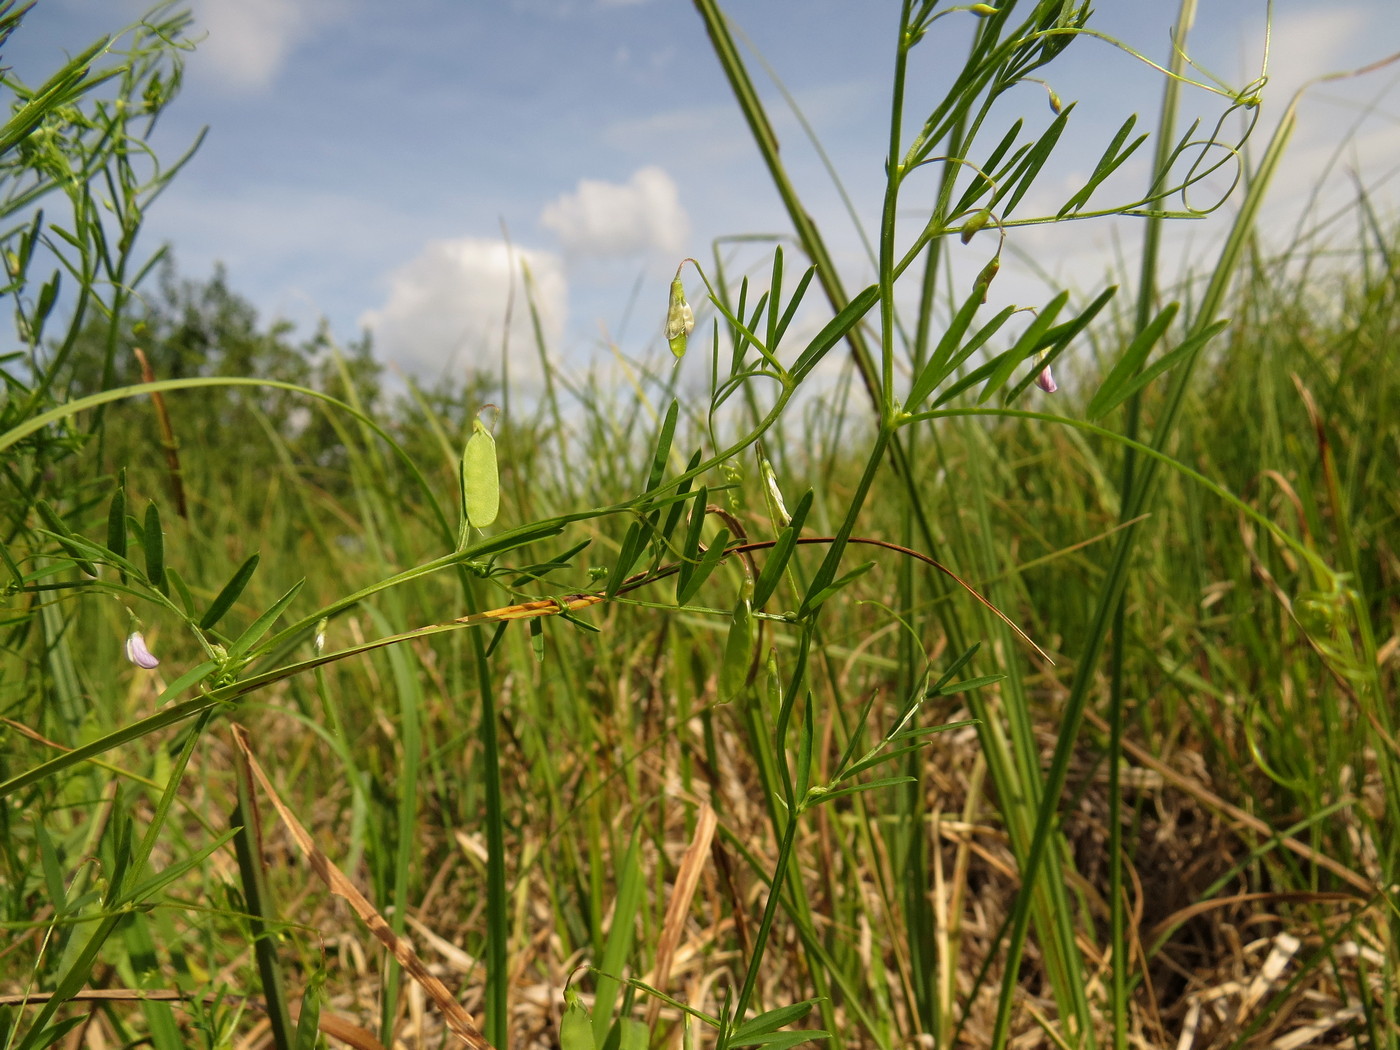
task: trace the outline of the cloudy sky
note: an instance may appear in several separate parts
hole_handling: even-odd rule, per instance
[[[222,261],[234,289],[253,300],[265,319],[284,316],[308,333],[323,316],[341,341],[371,328],[380,357],[425,379],[496,361],[514,287],[512,341],[528,343],[521,276],[526,269],[552,351],[574,365],[607,355],[610,341],[632,355],[660,349],[667,281],[685,255],[711,261],[716,238],[790,230],[691,4],[675,0],[202,0],[194,4],[200,46],[187,58],[186,87],[159,128],[158,143],[172,157],[206,125],[208,140],[149,216],[147,245],[171,241],[182,276],[203,279]],[[725,7],[747,47],[769,65],[820,138],[868,229],[879,216],[896,3],[849,0],[732,0]],[[1310,92],[1266,229],[1282,243],[1333,213],[1363,185],[1392,216],[1400,197],[1400,63],[1363,78],[1324,84]],[[1063,102],[1079,102],[1059,161],[1016,215],[1055,211],[1089,172],[1118,123],[1136,111],[1145,130],[1155,119],[1161,76],[1100,40],[1084,39],[1046,74]],[[1355,68],[1400,50],[1400,5],[1392,0],[1277,0],[1261,129],[1266,133],[1300,83],[1321,74]],[[30,83],[70,52],[140,15],[143,5],[121,0],[39,0],[3,56]],[[753,66],[798,188],[854,284],[871,274],[857,232],[778,86]],[[1131,253],[1136,226],[1084,222],[1014,231],[1011,240],[1056,281],[1094,291],[1117,254]],[[1210,74],[1235,87],[1255,79],[1264,60],[1265,0],[1202,0],[1188,50]],[[1101,0],[1092,25],[1165,63],[1176,5],[1138,0]],[[969,14],[943,19],[914,57],[911,98],[934,101],[947,67],[961,57]],[[1016,114],[1040,128],[1052,118],[1043,89],[1029,84],[999,112],[994,139]],[[1172,235],[1175,254],[1206,262],[1225,217],[1185,225]],[[1218,96],[1189,90],[1187,109],[1212,124],[1223,108]],[[736,267],[758,262],[768,247],[739,248]],[[964,252],[980,268],[991,243],[976,240]],[[1010,281],[1009,293],[1049,297]],[[918,223],[915,193],[907,221]]]

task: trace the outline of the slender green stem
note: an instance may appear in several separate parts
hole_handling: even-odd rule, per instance
[[[783,889],[791,860],[801,811],[794,809],[788,816],[770,884],[768,897],[758,931],[755,935],[753,952],[744,980],[734,1007],[732,1022],[735,1026],[742,1024],[753,997],[763,957],[781,901]],[[718,1043],[718,1050],[727,1050],[729,1033],[725,1031]]]
[[[881,290],[881,386],[878,407],[882,420],[891,420],[896,405],[894,340],[896,328],[894,310],[894,262],[898,196],[904,173],[900,152],[908,52],[913,43],[910,37],[911,0],[903,0],[894,63],[889,125],[889,139],[886,163],[887,171],[879,237],[879,286]]]
[[[1109,659],[1109,728],[1109,882],[1111,969],[1110,982],[1115,1050],[1126,1050],[1128,1037],[1128,983],[1131,970],[1127,932],[1128,912],[1123,874],[1124,858],[1121,776],[1122,735],[1124,727],[1124,649],[1126,641],[1125,603],[1120,600],[1113,614]],[[1187,38],[1194,19],[1196,0],[1181,0],[1173,39],[1174,45],[1170,68],[1173,75],[1166,77],[1157,128],[1157,139],[1150,196],[1162,190],[1168,177],[1180,94],[1180,73],[1185,61]],[[1145,223],[1139,270],[1139,282],[1134,330],[1140,332],[1149,325],[1156,307],[1156,274],[1164,218],[1154,214]],[[1124,452],[1119,492],[1125,496],[1133,490],[1137,454],[1130,445]],[[1124,429],[1126,437],[1136,439],[1140,430],[1141,392],[1128,399]]]

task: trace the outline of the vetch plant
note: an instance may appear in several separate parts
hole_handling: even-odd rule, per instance
[[[388,956],[377,956],[377,1036],[385,1046],[401,1036],[405,973],[473,1046],[509,1046],[522,974],[554,984],[581,960],[593,1005],[567,992],[559,1036],[568,1050],[662,1043],[702,1031],[718,1047],[1004,1045],[1039,1028],[1058,1046],[1127,1045],[1153,953],[1129,897],[1125,686],[1117,680],[1135,657],[1130,570],[1165,467],[1274,543],[1269,578],[1303,574],[1289,620],[1347,687],[1331,724],[1357,726],[1346,755],[1388,755],[1387,693],[1365,594],[1382,592],[1360,550],[1345,552],[1345,578],[1307,543],[1194,465],[1171,457],[1189,382],[1224,323],[1225,288],[1237,271],[1287,127],[1265,152],[1205,296],[1160,306],[1148,257],[1133,319],[1110,339],[1102,335],[1115,287],[1079,299],[1067,289],[1033,307],[986,307],[1005,243],[1021,225],[1125,214],[1156,222],[1199,213],[1183,196],[1243,145],[1182,136],[1162,119],[1143,193],[1105,204],[1098,199],[1147,139],[1125,118],[1090,173],[1052,213],[1024,215],[1075,108],[1050,89],[1051,67],[1081,45],[1102,46],[1086,4],[1040,2],[941,8],[905,0],[892,27],[893,89],[872,283],[850,295],[794,185],[728,22],[712,0],[695,4],[797,234],[762,273],[731,282],[718,248],[712,268],[684,259],[660,330],[674,361],[617,409],[554,371],[532,409],[503,395],[488,428],[481,390],[416,398],[395,410],[371,403],[343,357],[305,383],[255,376],[160,378],[61,396],[97,315],[109,379],[133,297],[155,260],[136,261],[142,209],[169,178],[159,166],[143,174],[132,158],[150,157],[132,113],[155,114],[178,83],[177,42],[185,18],[151,16],[111,75],[90,68],[101,46],[37,92],[14,86],[18,107],[1,140],[6,214],[27,217],[6,236],[11,295],[26,359],[8,363],[0,451],[16,484],[6,490],[7,717],[27,730],[0,772],[7,920],[23,936],[12,955],[47,997],[4,1019],[10,1041],[27,1050],[55,1044],[83,1018],[61,1014],[109,971],[140,992],[166,981],[210,1013],[204,1031],[211,1046],[229,1029],[213,1016],[230,993],[256,999],[277,1047],[311,1045],[343,968],[315,898],[318,880],[349,901]],[[298,460],[272,413],[258,409],[276,467],[239,477],[218,441],[201,448],[177,413],[181,398],[297,397],[332,438],[334,473]],[[1072,870],[1074,809],[1066,800],[1109,640],[1107,892]],[[137,494],[164,481],[142,462],[87,468],[145,397],[165,394],[158,426],[197,525]],[[156,695],[89,703],[99,680],[73,647],[126,632],[127,657],[155,668],[141,625],[150,625],[170,677]],[[1110,352],[1083,403],[1060,391],[1062,414],[1019,407],[1030,385],[1056,389],[1051,369],[1062,353],[1096,339]],[[971,45],[944,98],[915,103],[906,95],[911,66],[939,43],[942,29],[971,22]],[[868,403],[869,427],[801,402],[823,365],[848,354]],[[408,945],[447,943],[435,923],[457,923],[460,987],[481,987],[481,1030]],[[122,1038],[180,1047],[191,1030],[163,1002],[122,1023]],[[1394,865],[1362,876],[1348,869],[1348,893],[1371,894],[1346,921],[1394,955],[1371,908]],[[1050,116],[991,128],[993,106],[1029,82],[1050,91]],[[266,863],[269,811],[309,858],[305,869]],[[1357,842],[1380,843],[1382,821],[1333,796],[1309,811],[1346,814]],[[1259,759],[1281,790],[1306,793],[1306,753]],[[1240,864],[1286,853],[1334,874],[1289,826]],[[1154,666],[1140,676],[1144,696],[1164,678],[1205,692],[1211,668]],[[1348,502],[1327,448],[1325,513],[1302,514],[1309,526],[1345,518]],[[978,859],[988,892],[976,932],[960,903]],[[73,327],[47,341],[61,283],[73,281]],[[954,241],[992,252],[975,274],[948,271]],[[1076,586],[1026,586],[1038,566],[1074,563]],[[24,209],[61,193],[75,216],[71,228]],[[580,395],[579,433],[565,432],[555,383]],[[1190,615],[1152,638],[1201,632],[1199,594],[1185,592]],[[61,270],[27,295],[42,244],[53,248]],[[813,334],[797,321],[819,288],[831,317]],[[701,331],[680,276],[688,262],[704,285]],[[679,397],[679,369],[708,372],[699,403]],[[1226,111],[1254,114],[1257,86],[1223,94]],[[1333,740],[1336,782],[1365,784]],[[107,77],[121,102],[82,102]],[[326,808],[314,836],[291,815]],[[207,731],[231,719],[232,750]],[[1375,781],[1395,782],[1395,762],[1374,765]],[[132,619],[108,631],[116,597]]]

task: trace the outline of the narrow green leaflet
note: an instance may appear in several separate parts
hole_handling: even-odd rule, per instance
[[[1008,405],[1013,404],[1029,386],[1036,382],[1041,370],[1054,364],[1065,349],[1086,328],[1109,301],[1116,295],[1117,286],[1110,286],[1101,292],[1078,316],[1060,324],[1047,331],[1032,349],[1035,360],[1034,366],[1005,394],[1004,403]]]
[[[946,330],[911,386],[905,405],[906,411],[917,411],[919,407],[938,385],[1005,323],[1016,310],[1013,306],[1005,307],[966,344],[959,346],[978,309],[986,300],[988,286],[995,275],[995,270],[985,269],[974,284],[973,290],[950,321]]]
[[[0,154],[7,153],[30,134],[46,116],[62,105],[72,102],[97,85],[120,74],[123,70],[119,68],[95,73],[91,70],[92,61],[103,52],[109,41],[104,37],[73,58],[38,89],[23,106],[18,109],[0,129]]]
[[[1005,353],[997,358],[997,365],[978,399],[979,404],[984,403],[1005,385],[1021,361],[1033,353],[1041,338],[1050,328],[1058,313],[1068,301],[1069,293],[1064,290],[1043,307],[1015,344]]]
[[[684,587],[678,589],[677,603],[682,606],[689,601],[713,572],[724,556],[730,536],[727,528],[721,528],[708,547]]]
[[[621,545],[618,558],[608,577],[605,593],[608,598],[614,598],[646,546],[646,539],[643,522],[634,520],[629,526]]]
[[[229,657],[237,657],[249,651],[266,632],[294,599],[305,582],[304,579],[297,582],[266,611],[254,621],[229,648]]]
[[[794,316],[806,293],[807,289],[816,273],[816,267],[812,266],[805,271],[794,293],[782,315],[778,320],[776,326],[772,329],[769,344],[770,351],[775,352],[778,344],[786,332]]]
[[[788,527],[781,532],[777,541],[768,554],[754,586],[753,603],[755,608],[762,609],[777,588],[791,558],[797,540],[814,499],[813,492],[810,488],[799,502]]]
[[[58,291],[61,276],[60,272],[55,272],[50,280],[42,285],[35,307],[33,315],[29,322],[28,341],[36,345],[40,343],[42,339],[44,325],[53,307]]]
[[[815,336],[793,364],[791,374],[793,381],[800,382],[840,340],[844,339],[850,331],[881,297],[878,285],[872,285],[863,290],[845,307]]]
[[[45,1029],[40,1033],[32,1029],[21,1047],[28,1047],[32,1050],[43,1050],[57,1043],[69,1032],[81,1024],[88,1022],[89,1017],[85,1014],[55,1022],[52,1026]]]
[[[725,1042],[730,1046],[763,1046],[783,1050],[810,1040],[827,1038],[829,1034],[822,1030],[781,1031],[785,1026],[806,1016],[820,999],[811,999],[802,1002],[768,1011],[737,1026],[730,1034],[730,1038]]]
[[[905,784],[915,782],[915,778],[908,776],[896,776],[874,780],[832,790],[821,795],[819,801],[823,804],[840,798],[871,791],[878,791]]]
[[[593,541],[586,539],[545,561],[523,566],[516,570],[517,574],[510,585],[514,589],[520,589],[532,582],[543,580],[554,571],[569,567],[575,557],[589,547]]]
[[[125,558],[127,551],[126,504],[125,482],[126,478],[125,467],[119,473],[117,485],[109,507],[107,547],[115,555],[120,558]],[[125,583],[125,572],[120,576]]]
[[[762,293],[746,321],[743,314],[748,285],[745,277],[741,290],[740,303],[736,315],[741,323],[731,326],[733,345],[730,367],[732,375],[738,375],[745,367],[744,360],[748,347],[753,346],[771,362],[771,356],[766,353],[767,348],[759,343],[756,334],[759,321],[767,312],[771,317],[772,311],[767,310],[770,300],[769,292]],[[774,305],[776,310],[776,299]]]
[[[565,525],[557,521],[547,521],[517,527],[513,530],[495,535],[484,541],[478,541],[470,548],[470,558],[479,559],[503,553],[558,535],[564,531]]]
[[[166,569],[166,577],[170,587],[174,590],[186,615],[192,618],[195,614],[196,606],[190,589],[179,572],[174,567]]]
[[[97,577],[97,571],[93,563],[82,555],[80,548],[75,543],[75,534],[46,500],[40,499],[35,506],[48,529],[81,570],[88,576]]]
[[[1063,110],[1036,142],[1008,181],[989,203],[988,207],[997,208],[1009,190],[1010,194],[1000,209],[1003,215],[1010,215],[1035,182],[1062,134],[1075,105],[1071,104]]]
[[[1175,316],[1177,303],[1167,307],[1130,343],[1086,408],[1086,418],[1092,421],[1102,417],[1139,391],[1159,375],[1179,362],[1193,354],[1228,326],[1229,320],[1217,321],[1162,356],[1150,366],[1139,371],[1149,352]]]
[[[1149,136],[1143,133],[1120,152],[1120,148],[1136,123],[1137,117],[1134,113],[1127,118],[1107,147],[1093,173],[1083,187],[1070,198],[1056,215],[1062,217],[1072,211],[1077,211],[1085,205],[1095,190],[1135,152]]]
[[[36,821],[32,826],[36,844],[39,849],[41,865],[49,897],[53,904],[57,913],[62,914],[67,904],[68,893],[57,850],[42,821]]]
[[[1141,368],[1152,348],[1156,344],[1179,311],[1179,303],[1173,302],[1161,310],[1132,340],[1115,362],[1086,408],[1086,416],[1090,419],[1097,419],[1107,411],[1104,406],[1111,402],[1121,401],[1118,395],[1128,382]]]
[[[142,537],[146,566],[146,575],[150,584],[164,593],[168,593],[165,577],[165,563],[164,536],[158,508],[154,502],[149,502],[146,510]]]
[[[680,552],[680,560],[676,583],[676,595],[678,604],[684,604],[681,594],[686,594],[689,583],[703,556],[700,550],[703,526],[705,521],[708,490],[703,485],[696,495],[686,534]]]
[[[239,832],[236,828],[225,831],[190,856],[163,868],[160,872],[120,894],[115,902],[118,906],[148,901],[167,886],[175,882],[187,872],[202,868],[207,858],[217,852]]]
[[[801,734],[797,755],[795,793],[798,800],[806,797],[811,787],[811,775],[814,749],[815,745],[814,730],[815,719],[813,715],[811,694],[807,693],[807,709],[801,723]]]
[[[662,479],[674,436],[678,417],[679,405],[678,400],[672,399],[668,407],[659,432],[645,489],[648,494],[656,489]]]
[[[828,585],[815,589],[815,593],[809,593],[798,613],[803,616],[807,615],[842,589],[867,572],[875,566],[874,560],[865,563]]]
[[[660,533],[659,539],[660,543],[668,543],[684,511],[686,497],[691,490],[694,478],[683,481],[678,485],[674,494],[675,498],[670,507]],[[697,449],[688,462],[686,469],[687,473],[694,471],[701,461],[702,457],[702,451]]]
[[[977,200],[993,188],[996,168],[1008,150],[1015,142],[1024,124],[1023,119],[1018,118],[1011,126],[989,156],[980,166],[980,172],[972,171],[970,184],[950,214],[958,215],[967,212]],[[1027,149],[1031,148],[1028,142],[1013,157],[1011,163],[1014,164]]]
[[[837,783],[852,779],[867,771],[917,751],[925,745],[920,742],[896,747],[892,747],[861,759],[854,763],[848,768],[843,770]]]
[[[260,560],[260,554],[254,553],[243,563],[216,597],[200,621],[200,627],[205,630],[212,629],[228,611],[241,595],[256,570]]]

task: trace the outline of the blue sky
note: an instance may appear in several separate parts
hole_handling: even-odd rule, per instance
[[[575,365],[605,356],[613,339],[630,355],[660,349],[667,281],[683,256],[710,261],[715,237],[789,230],[692,5],[679,0],[205,0],[193,5],[202,42],[187,59],[186,86],[160,127],[159,142],[172,157],[207,124],[208,140],[149,216],[146,246],[172,241],[182,276],[204,278],[223,261],[234,289],[252,299],[266,319],[285,316],[308,334],[322,316],[342,341],[369,326],[381,358],[426,379],[497,360],[509,288],[527,261],[553,352]],[[776,71],[833,158],[863,220],[872,226],[880,205],[895,4],[828,0],[734,0],[725,7],[736,26]],[[1286,243],[1315,187],[1325,202],[1308,213],[1315,222],[1351,198],[1358,177],[1393,216],[1400,168],[1400,64],[1364,78],[1323,85],[1310,94],[1264,228]],[[1081,40],[1047,73],[1062,100],[1079,102],[1063,154],[1017,215],[1054,211],[1088,173],[1119,121],[1136,111],[1145,130],[1155,119],[1161,76],[1101,41]],[[1279,1],[1275,11],[1263,133],[1267,133],[1296,87],[1311,76],[1361,65],[1400,50],[1400,5],[1391,0]],[[8,47],[4,59],[32,83],[71,51],[139,16],[144,6],[121,0],[40,0]],[[1011,239],[1055,279],[1079,290],[1097,290],[1115,254],[1132,252],[1136,226],[1098,222],[1016,230]],[[807,207],[824,227],[851,285],[868,278],[870,265],[829,181],[778,92],[753,68]],[[1202,0],[1188,51],[1224,81],[1241,86],[1259,74],[1267,12],[1264,0]],[[1165,62],[1176,5],[1145,0],[1101,0],[1092,25]],[[961,56],[969,16],[950,16],[914,55],[913,97],[937,98],[939,71]],[[1173,231],[1173,257],[1205,263],[1227,214]],[[991,142],[1016,114],[1041,127],[1051,116],[1043,90],[1028,84],[1007,104]],[[1000,282],[1004,293],[1037,303],[1048,297],[1023,268]],[[1187,108],[1214,122],[1220,98],[1193,90]],[[980,267],[993,246],[980,238],[962,252],[968,267]],[[1122,192],[1137,189],[1143,168],[1133,161]],[[512,340],[524,340],[524,312],[517,304]],[[741,257],[756,264],[768,249],[754,246]]]

